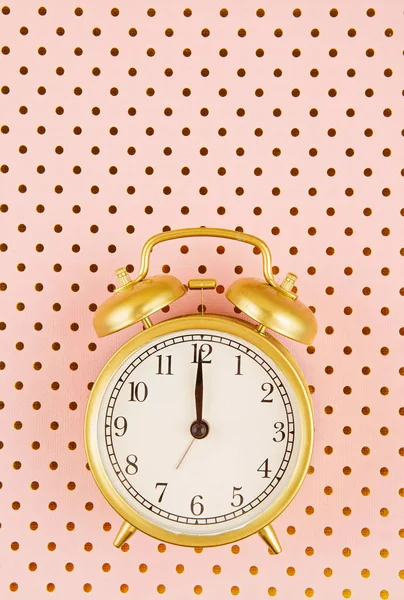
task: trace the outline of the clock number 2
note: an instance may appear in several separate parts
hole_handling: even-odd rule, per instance
[[[137,461],[138,459],[136,455],[131,454],[127,456],[127,465],[125,469],[125,472],[129,475],[134,475],[138,472],[138,468]]]
[[[147,386],[144,382],[140,382],[135,385],[135,382],[130,382],[129,384],[131,388],[129,401],[133,401],[144,402],[146,399],[148,395],[148,390]]]
[[[267,383],[263,383],[261,387],[262,391],[267,392],[266,394],[261,401],[262,402],[273,402],[273,398],[268,397],[273,393],[274,387],[272,383],[266,382]]]

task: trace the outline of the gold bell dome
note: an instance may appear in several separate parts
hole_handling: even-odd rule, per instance
[[[143,320],[178,299],[186,293],[186,288],[177,278],[171,275],[162,275],[152,276],[138,282],[132,281],[125,269],[119,269],[116,273],[121,284],[114,292],[112,296],[102,303],[95,313],[93,323],[97,336],[102,337],[121,330]]]
[[[317,324],[316,319],[312,311],[292,294],[291,290],[296,280],[296,275],[288,274],[283,283],[276,287],[263,280],[255,278],[242,278],[237,280],[230,285],[225,296],[239,309],[253,319],[268,328],[293,340],[309,345],[315,338],[317,331]]]

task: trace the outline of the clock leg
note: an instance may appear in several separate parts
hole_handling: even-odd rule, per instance
[[[272,526],[269,524],[258,532],[260,536],[268,546],[271,553],[274,554],[279,554],[282,550],[282,548],[275,532]]]
[[[136,532],[136,528],[132,525],[124,520],[117,534],[113,543],[115,547],[119,548]]]

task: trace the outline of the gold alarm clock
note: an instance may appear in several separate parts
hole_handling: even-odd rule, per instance
[[[274,554],[282,550],[271,523],[289,504],[300,487],[309,467],[313,441],[313,414],[308,386],[300,369],[290,353],[267,329],[305,344],[312,343],[317,331],[316,320],[311,310],[299,301],[293,290],[296,276],[289,273],[280,285],[274,281],[269,248],[260,238],[241,232],[203,227],[163,232],[150,238],[142,248],[140,272],[133,281],[124,268],[116,271],[119,283],[112,296],[99,307],[94,316],[94,328],[100,338],[141,321],[144,329],[121,346],[103,367],[92,388],[85,417],[85,445],[91,471],[103,495],[124,520],[113,544],[119,548],[137,529],[165,542],[186,546],[203,547],[231,543],[258,532]],[[216,314],[189,314],[153,324],[150,316],[180,298],[189,290],[208,290],[216,287],[215,279],[191,279],[186,287],[172,274],[147,277],[151,251],[156,244],[175,239],[196,236],[225,238],[250,244],[259,249],[263,262],[264,279],[238,278],[226,291],[226,298],[253,321]]]

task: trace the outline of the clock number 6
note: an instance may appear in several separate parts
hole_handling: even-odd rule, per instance
[[[203,513],[204,509],[204,507],[201,502],[197,501],[197,499],[203,500],[202,499],[204,498],[200,495],[196,495],[192,500],[190,505],[191,511],[194,516],[199,516]]]
[[[125,472],[129,475],[135,475],[138,471],[137,461],[138,459],[136,455],[131,454],[127,456],[127,465],[125,469]]]

